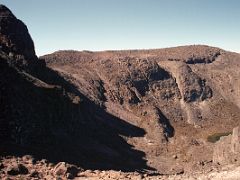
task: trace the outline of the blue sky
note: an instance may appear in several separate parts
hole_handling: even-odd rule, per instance
[[[9,7],[17,17],[25,22],[35,43],[35,48],[38,55],[41,55],[64,49],[85,50],[95,50],[132,49],[141,49],[160,48],[193,44],[204,44],[212,46],[216,46],[230,51],[240,52],[240,0],[38,0],[24,0],[20,1],[16,0],[1,0],[1,3]]]

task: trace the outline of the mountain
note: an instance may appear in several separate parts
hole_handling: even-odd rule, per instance
[[[0,10],[3,15],[0,23],[4,24],[1,29],[8,27],[14,31],[9,30],[1,32],[0,37],[10,37],[0,41],[3,48],[0,53],[0,95],[1,99],[0,112],[0,123],[1,153],[21,156],[25,154],[33,154],[36,158],[41,159],[45,158],[52,162],[66,161],[85,168],[116,169],[141,169],[147,167],[143,158],[144,153],[133,149],[124,139],[121,135],[130,136],[143,136],[144,130],[126,122],[106,112],[83,95],[72,83],[67,81],[57,72],[47,67],[44,61],[37,59],[34,52],[34,47],[25,25],[12,14],[5,6],[1,6]],[[17,27],[25,27],[18,30]],[[20,42],[14,41],[17,38]],[[22,46],[25,42],[27,46]],[[111,120],[111,124],[107,122]],[[12,44],[6,43],[11,42]]]
[[[47,175],[49,170],[52,174],[52,178],[62,172],[62,168],[67,171],[60,175],[66,176],[69,169],[79,169],[104,170],[119,170],[127,172],[174,174],[186,173],[213,167],[213,152],[215,143],[221,136],[229,134],[240,123],[240,79],[240,54],[226,51],[218,48],[201,45],[184,46],[171,48],[146,50],[105,51],[101,52],[81,51],[60,51],[37,58],[35,54],[33,42],[24,23],[15,17],[7,7],[0,5],[0,141],[0,150],[2,162],[0,166],[0,173],[2,178],[15,173],[27,172],[22,166],[28,169],[38,169],[38,179]],[[32,156],[27,158],[37,162],[26,165],[26,154]],[[16,162],[16,156],[22,164],[21,168]],[[45,166],[51,166],[47,170]],[[62,161],[73,165],[68,165]]]
[[[105,111],[126,121],[127,122],[143,129],[146,133],[143,137],[133,138],[128,138],[127,142],[132,145],[137,149],[145,152],[148,161],[148,165],[159,170],[171,169],[173,164],[181,164],[185,167],[189,166],[181,161],[185,161],[191,164],[200,161],[208,161],[212,158],[211,151],[211,143],[206,143],[207,139],[216,133],[224,133],[231,132],[233,128],[239,124],[239,113],[240,103],[239,99],[240,55],[236,53],[228,52],[221,49],[207,46],[197,45],[163,49],[147,50],[112,51],[98,52],[82,51],[84,52],[70,51],[61,51],[41,57],[46,61],[48,67],[57,71],[68,81],[75,85],[81,93],[97,104],[105,109]],[[165,157],[171,157],[178,153],[179,159],[175,162]],[[160,163],[162,160],[164,164]]]

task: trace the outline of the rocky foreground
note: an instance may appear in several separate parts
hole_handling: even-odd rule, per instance
[[[34,45],[26,26],[21,20],[17,19],[7,7],[0,5],[0,158],[0,179],[134,179],[239,179],[240,135],[238,127],[240,123],[240,55],[217,48],[200,45],[186,46],[163,49],[95,52],[87,51],[60,51],[38,58],[35,54]]]
[[[13,157],[9,156],[1,159],[0,168],[0,178],[8,180],[15,179],[24,179],[28,180],[35,179],[44,179],[48,180],[53,179],[63,180],[68,179],[85,180],[83,179],[96,180],[101,180],[99,179],[110,180],[114,179],[131,180],[180,180],[184,179],[189,180],[220,180],[218,179],[227,180],[238,180],[240,176],[240,166],[236,164],[223,166],[217,165],[211,167],[204,171],[180,174],[170,175],[142,173],[136,172],[126,172],[110,170],[105,171],[97,170],[84,170],[73,165],[68,164],[64,162],[60,162],[56,165],[48,162],[46,159],[40,161],[36,161],[31,155],[26,155],[22,157]]]

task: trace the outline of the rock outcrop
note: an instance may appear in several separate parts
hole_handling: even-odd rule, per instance
[[[21,20],[17,19],[7,7],[3,5],[0,5],[0,50],[10,57],[14,63],[20,66],[25,66],[32,62],[32,61],[36,60],[36,58],[33,40],[32,39],[28,32],[28,30],[26,26]]]
[[[214,149],[213,158],[214,163],[227,164],[239,163],[240,159],[240,131],[239,127],[235,127],[233,130],[232,134],[228,136],[224,136],[220,138],[220,139],[216,144]]]

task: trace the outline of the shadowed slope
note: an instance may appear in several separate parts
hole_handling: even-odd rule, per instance
[[[13,15],[9,9],[1,5],[0,10],[1,17],[0,22],[1,27],[0,41],[2,49],[0,53],[0,121],[1,155],[11,155],[20,156],[26,154],[31,154],[40,159],[45,158],[52,162],[66,161],[85,168],[100,169],[115,169],[128,171],[139,170],[143,170],[148,168],[144,159],[144,153],[133,149],[122,136],[133,137],[137,137],[144,136],[144,130],[108,113],[101,107],[95,104],[82,94],[78,90],[75,86],[67,81],[57,73],[45,66],[44,61],[36,59],[33,43],[25,25]]]

